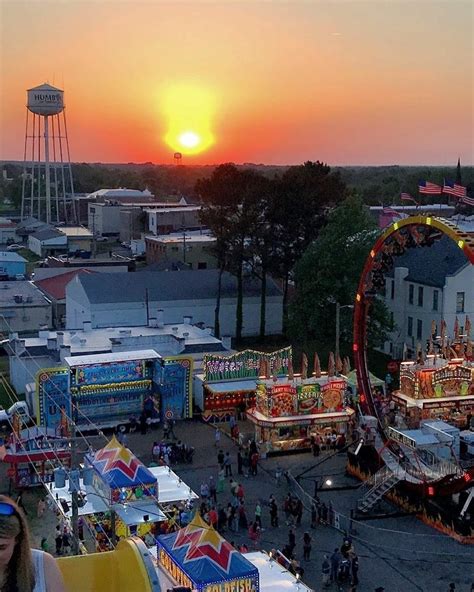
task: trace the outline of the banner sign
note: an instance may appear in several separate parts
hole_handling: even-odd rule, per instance
[[[164,359],[163,379],[160,385],[159,390],[161,397],[161,404],[162,420],[175,420],[192,418],[192,376],[193,360],[186,358],[170,358]]]
[[[271,375],[283,376],[288,374],[288,368],[292,355],[292,348],[289,346],[278,351],[270,353],[260,352],[252,350],[247,350],[228,356],[223,356],[212,354],[205,355],[203,360],[204,378],[206,382],[241,379],[246,378],[258,378],[262,365],[265,364]]]
[[[72,369],[71,374],[71,386],[80,386],[84,384],[99,384],[130,381],[134,381],[144,377],[145,373],[145,365],[143,361],[124,361],[122,362],[81,366]]]
[[[437,383],[443,381],[455,380],[470,381],[472,376],[470,368],[463,366],[449,366],[449,365],[434,372],[433,382]]]
[[[393,440],[398,442],[412,449],[416,449],[416,441],[412,438],[401,432],[397,430],[392,427],[389,427],[389,437]]]

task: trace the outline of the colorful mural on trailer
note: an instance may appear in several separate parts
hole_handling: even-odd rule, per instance
[[[106,363],[82,366],[71,369],[71,386],[76,386],[84,384],[102,384],[112,382],[137,381],[145,376],[145,361],[124,361],[122,362]]]
[[[170,357],[163,360],[162,378],[159,389],[161,397],[161,412],[163,420],[173,420],[191,418],[193,414],[192,401],[192,380],[193,360],[188,358]]]
[[[230,380],[248,378],[258,378],[264,365],[271,375],[282,376],[288,374],[288,369],[292,356],[292,348],[290,346],[274,352],[269,353],[247,350],[228,356],[223,356],[212,354],[205,355],[203,360],[204,380],[208,382]]]
[[[158,560],[163,569],[171,575],[180,585],[189,587],[200,592],[259,592],[259,573],[257,568],[251,563],[197,514],[191,523],[186,527],[174,533],[158,537]]]
[[[69,372],[67,368],[60,367],[58,368],[48,368],[40,370],[36,375],[36,390],[35,413],[38,420],[39,424],[45,427],[56,428],[60,425],[63,415],[71,417],[71,399],[69,395]]]

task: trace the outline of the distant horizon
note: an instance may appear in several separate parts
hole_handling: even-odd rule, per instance
[[[318,159],[313,160],[307,159],[301,162],[284,164],[274,163],[240,162],[226,161],[215,163],[181,163],[178,165],[174,163],[163,163],[147,161],[130,161],[126,162],[114,161],[71,161],[71,165],[76,165],[85,164],[111,166],[115,165],[126,166],[165,166],[174,168],[187,167],[216,167],[225,164],[233,164],[237,166],[287,167],[299,166],[309,161],[314,162],[318,161]],[[395,163],[387,164],[334,164],[320,160],[324,164],[332,168],[385,168],[389,167],[412,168],[457,168],[457,161],[453,164],[429,164],[425,163],[419,164],[399,164]],[[1,159],[0,164],[8,164],[23,165],[25,161],[16,159]],[[466,168],[474,168],[474,163],[465,164],[461,161],[460,165],[461,169]]]

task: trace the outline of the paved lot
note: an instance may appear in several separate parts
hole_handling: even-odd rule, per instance
[[[356,524],[353,539],[360,566],[358,592],[371,592],[378,586],[384,586],[387,592],[448,592],[450,582],[456,582],[456,592],[470,592],[474,576],[474,548],[461,545],[429,528],[413,517],[404,517],[369,521]],[[266,501],[272,492],[280,505],[288,492],[288,486],[284,479],[278,486],[274,477],[277,464],[297,474],[314,465],[314,458],[308,453],[261,460],[257,477],[242,477],[248,518],[252,518],[257,499]],[[212,428],[203,424],[190,422],[177,425],[177,437],[196,448],[193,465],[178,465],[172,468],[198,493],[202,482],[212,475],[217,481],[217,451],[214,445],[214,433]],[[296,529],[296,555],[305,571],[303,580],[317,591],[321,590],[321,566],[323,555],[331,553],[342,541],[342,535],[332,528],[320,526],[313,530],[309,529],[310,513],[305,511],[301,527]],[[333,491],[338,487],[356,485],[356,481],[344,475],[345,455],[339,455],[306,474],[300,483],[312,495],[315,475],[321,480],[331,479],[332,487],[319,491],[320,499],[327,503],[331,502],[335,510],[348,515],[358,496],[357,490]],[[261,549],[269,550],[274,547],[283,548],[287,542],[288,531],[282,510],[279,515],[280,528],[271,528],[268,509],[263,507]],[[129,433],[127,445],[146,463],[150,462],[152,444],[162,436],[162,430],[157,430],[144,435]],[[35,542],[49,529],[52,534],[56,523],[53,515],[39,523],[32,519]],[[306,529],[314,536],[310,561],[302,561],[302,538]],[[223,434],[219,448],[231,453],[234,461],[233,470],[235,476],[237,446]],[[228,534],[228,539],[238,543],[245,542],[250,546],[246,531]],[[230,501],[229,488],[218,496],[218,503],[225,505]],[[35,499],[32,494],[27,494],[26,503],[34,509]],[[242,424],[243,429],[251,432],[250,424]],[[336,586],[329,590],[338,590]]]

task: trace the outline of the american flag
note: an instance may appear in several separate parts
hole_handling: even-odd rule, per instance
[[[466,204],[469,205],[474,206],[474,198],[470,197],[469,197],[466,195],[464,195],[460,200],[461,202]]]
[[[453,194],[456,195],[458,197],[463,198],[467,196],[467,188],[461,185],[455,183],[453,188],[455,193]]]
[[[456,195],[454,188],[454,183],[453,181],[449,181],[445,179],[443,185],[443,193],[446,194],[452,195]]]
[[[423,194],[438,195],[442,193],[442,187],[439,185],[426,181],[420,181],[418,187],[420,195],[421,194]]]
[[[402,201],[410,201],[414,203],[414,204],[418,206],[419,205],[417,201],[408,193],[406,193],[402,192],[400,197]]]

